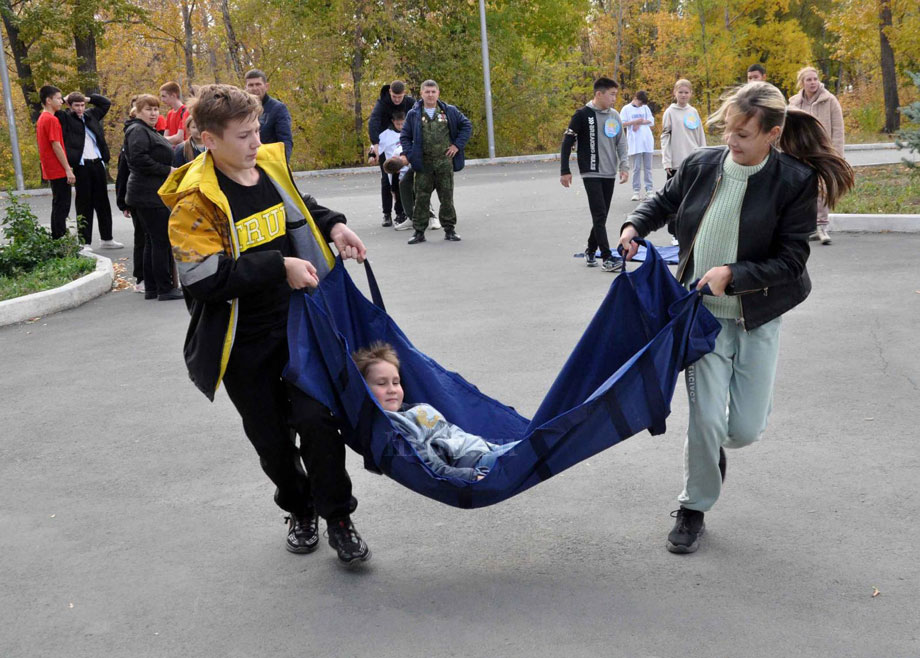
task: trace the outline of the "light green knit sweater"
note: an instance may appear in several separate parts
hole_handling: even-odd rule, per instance
[[[702,220],[694,245],[694,271],[693,280],[699,279],[711,268],[736,262],[737,258],[740,213],[749,177],[758,172],[766,165],[769,155],[759,164],[752,166],[745,166],[736,164],[730,154],[724,159],[723,176],[715,195]],[[718,318],[729,319],[739,319],[741,310],[739,297],[726,295],[721,297],[707,296],[703,298],[704,305]]]

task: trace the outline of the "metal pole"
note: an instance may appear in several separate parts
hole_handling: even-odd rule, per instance
[[[21,158],[21,154],[19,148],[18,135],[13,108],[10,84],[5,55],[5,48],[3,42],[2,30],[0,30],[0,77],[2,77],[2,83],[4,102],[9,129],[11,148],[13,158],[17,189],[20,193],[25,190]]]
[[[486,115],[489,158],[495,158],[495,148],[493,122],[489,54],[484,0],[479,0],[482,52],[484,78]]]

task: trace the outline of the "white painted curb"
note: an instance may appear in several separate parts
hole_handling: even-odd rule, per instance
[[[870,232],[874,233],[885,232],[920,233],[920,214],[829,214],[830,230],[838,232]]]
[[[96,271],[60,287],[0,302],[0,326],[15,324],[36,317],[40,317],[78,306],[111,290],[114,279],[114,272],[112,260],[84,249],[80,254],[96,258]]]

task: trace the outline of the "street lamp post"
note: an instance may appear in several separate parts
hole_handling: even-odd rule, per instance
[[[489,158],[495,158],[495,148],[492,109],[492,101],[488,42],[484,0],[479,0],[482,52],[484,79],[486,116]]]
[[[9,129],[11,146],[16,180],[17,190],[21,192],[25,190],[21,158],[21,154],[19,148],[18,135],[12,103],[12,96],[5,55],[5,48],[3,42],[2,30],[0,30],[0,77],[2,77],[2,83],[4,102]]]

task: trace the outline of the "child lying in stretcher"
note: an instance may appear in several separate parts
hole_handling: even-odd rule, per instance
[[[412,445],[420,457],[437,475],[472,481],[482,479],[490,470],[499,456],[511,450],[519,442],[515,441],[502,445],[489,443],[481,437],[467,433],[457,426],[448,422],[436,409],[427,404],[403,404],[404,393],[400,381],[398,356],[391,345],[381,342],[377,342],[366,348],[353,353],[353,359],[372,393],[393,424]]]

